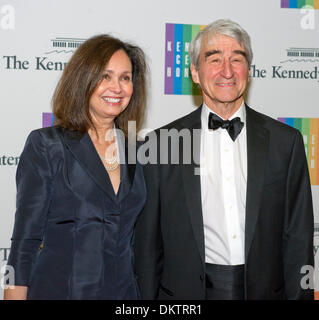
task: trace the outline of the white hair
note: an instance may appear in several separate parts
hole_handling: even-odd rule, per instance
[[[196,35],[196,37],[191,41],[190,48],[190,55],[191,61],[195,66],[198,71],[199,67],[199,61],[200,53],[202,45],[203,38],[208,38],[213,35],[223,35],[228,36],[237,40],[239,44],[243,46],[246,52],[246,57],[249,68],[252,62],[253,56],[250,37],[246,31],[237,23],[231,20],[227,19],[220,19],[208,25]]]

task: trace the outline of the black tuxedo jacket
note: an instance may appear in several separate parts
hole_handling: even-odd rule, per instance
[[[245,233],[245,299],[313,299],[313,289],[304,290],[300,283],[305,274],[300,272],[303,265],[313,265],[313,214],[311,190],[303,140],[299,131],[257,112],[246,106],[247,154],[247,187]],[[168,152],[160,147],[159,133],[169,130],[181,131],[186,128],[193,130],[201,128],[201,107],[193,112],[150,134],[145,143],[152,149],[157,142],[158,156],[162,160],[161,164],[147,164],[144,169],[148,193],[146,204],[138,219],[136,229],[136,271],[142,299],[205,299],[205,251],[201,196],[200,176],[194,174],[200,149],[200,134],[192,135],[191,146],[169,139]],[[177,164],[176,157],[180,159],[189,151],[195,156],[188,164]],[[168,156],[167,164],[162,163]]]

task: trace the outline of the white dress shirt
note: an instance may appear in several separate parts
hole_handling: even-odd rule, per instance
[[[204,225],[205,247],[205,262],[209,263],[227,265],[233,265],[244,264],[245,209],[246,205],[247,161],[246,115],[244,103],[239,109],[229,120],[239,116],[244,124],[241,132],[235,141],[231,139],[226,129],[220,128],[216,130],[208,129],[208,123],[209,113],[213,111],[203,104],[201,116],[202,126],[201,136],[200,167],[202,208]]]

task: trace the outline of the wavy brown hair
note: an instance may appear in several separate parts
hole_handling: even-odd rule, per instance
[[[127,43],[108,35],[97,35],[85,41],[75,52],[66,66],[55,90],[52,100],[52,107],[55,120],[55,125],[65,128],[71,131],[76,131],[84,133],[94,126],[89,110],[89,102],[92,94],[99,83],[102,79],[102,75],[105,67],[115,52],[122,49],[126,52],[131,61],[133,70],[133,93],[128,106],[115,120],[116,124],[124,133],[127,137],[128,127],[128,121],[136,121],[136,128],[138,132],[143,122],[146,102],[146,70],[147,68],[143,51],[137,46]]]

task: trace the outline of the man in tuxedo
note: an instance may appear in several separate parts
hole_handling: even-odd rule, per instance
[[[217,20],[209,25],[195,37],[190,46],[192,80],[201,87],[203,98],[202,106],[188,115],[150,134],[144,143],[157,148],[158,161],[146,165],[144,169],[148,193],[146,204],[137,221],[135,242],[136,270],[142,299],[206,299],[210,300],[275,299],[313,299],[313,289],[303,285],[302,266],[313,266],[313,214],[311,190],[303,140],[299,131],[251,109],[244,101],[244,95],[249,81],[252,53],[249,35],[241,26],[231,20]],[[167,148],[163,148],[163,136],[168,137]],[[193,155],[190,161],[184,159],[187,154]],[[184,135],[187,128],[191,135]]]

